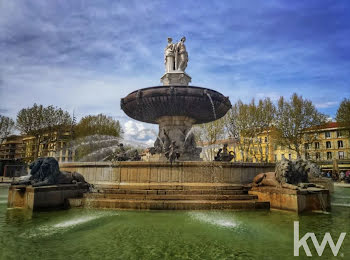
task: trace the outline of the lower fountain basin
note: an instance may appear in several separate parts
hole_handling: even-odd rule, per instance
[[[185,116],[194,120],[193,124],[198,124],[210,122],[223,117],[231,107],[231,104],[229,98],[214,90],[199,87],[189,86],[157,86],[148,88],[140,89],[131,93],[124,98],[121,99],[121,108],[129,117],[142,122],[157,124],[159,118],[166,116]]]

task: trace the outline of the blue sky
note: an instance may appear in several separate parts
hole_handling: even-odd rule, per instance
[[[0,113],[14,118],[21,108],[31,106],[34,102],[46,105],[54,105],[76,113],[79,118],[85,115],[104,113],[122,121],[128,137],[143,140],[155,139],[147,128],[156,129],[152,125],[138,124],[125,116],[119,105],[120,99],[136,89],[160,84],[159,80],[164,71],[163,52],[168,36],[177,41],[185,34],[189,60],[187,72],[192,78],[192,85],[212,88],[230,97],[232,104],[238,99],[248,102],[252,98],[270,97],[276,101],[280,95],[287,97],[296,92],[313,101],[321,112],[334,116],[341,100],[350,96],[350,1],[344,1],[188,1],[134,1],[32,0],[0,0]]]

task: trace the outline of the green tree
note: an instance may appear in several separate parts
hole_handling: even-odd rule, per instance
[[[10,118],[2,115],[0,115],[0,143],[9,135],[13,132],[15,125],[14,121]]]
[[[122,133],[122,130],[120,124],[118,120],[115,120],[111,117],[101,114],[99,114],[95,116],[94,115],[90,115],[82,118],[75,128],[75,136],[78,138],[94,135],[105,135],[117,137],[121,137]]]
[[[300,95],[299,97],[295,92],[290,99],[290,101],[286,101],[283,97],[280,97],[277,108],[276,117],[275,127],[277,131],[276,138],[275,136],[277,145],[285,147],[296,152],[298,157],[301,157],[301,149],[304,142],[310,144],[315,141],[317,137],[314,135],[304,135],[303,132],[306,129],[315,126],[320,125],[325,123],[327,117],[323,114],[317,111],[317,110],[310,100],[304,99]]]
[[[24,134],[31,135],[35,137],[34,160],[38,157],[39,148],[41,144],[48,141],[48,140],[53,141],[53,135],[58,136],[62,133],[67,131],[71,129],[72,119],[68,112],[56,107],[52,106],[45,107],[42,105],[35,104],[31,107],[25,108],[19,111],[17,115],[16,125],[23,135]]]
[[[336,117],[336,121],[340,123],[345,126],[350,128],[350,99],[345,98],[341,103],[337,111]]]

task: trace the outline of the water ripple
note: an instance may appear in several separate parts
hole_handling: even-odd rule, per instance
[[[239,223],[234,220],[231,218],[220,216],[220,214],[208,214],[200,212],[191,212],[189,213],[188,213],[191,218],[210,224],[214,225],[228,228],[232,228],[237,227]]]
[[[76,217],[56,223],[48,224],[43,225],[36,228],[31,229],[27,231],[20,236],[24,237],[28,237],[30,238],[37,237],[44,237],[52,235],[60,232],[64,232],[69,230],[70,229],[83,224],[105,217],[120,215],[118,213],[114,213],[108,212],[109,213],[102,212],[104,213],[100,213],[86,216],[82,216]]]

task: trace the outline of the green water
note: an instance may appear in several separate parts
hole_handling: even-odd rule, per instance
[[[350,259],[350,188],[337,188],[332,200],[334,205],[331,214],[319,213],[304,214],[299,216],[293,213],[274,211],[155,211],[86,210],[74,209],[63,211],[57,211],[33,213],[21,210],[7,209],[7,187],[0,187],[0,259],[260,259],[309,259],[301,248],[301,257],[293,257],[293,221],[300,221],[300,235],[302,236],[307,232],[314,232],[320,242],[325,232],[330,232],[336,242],[341,232],[348,232],[337,257],[334,257],[328,245],[325,250],[322,257],[319,257],[311,241],[307,242],[315,259]]]

